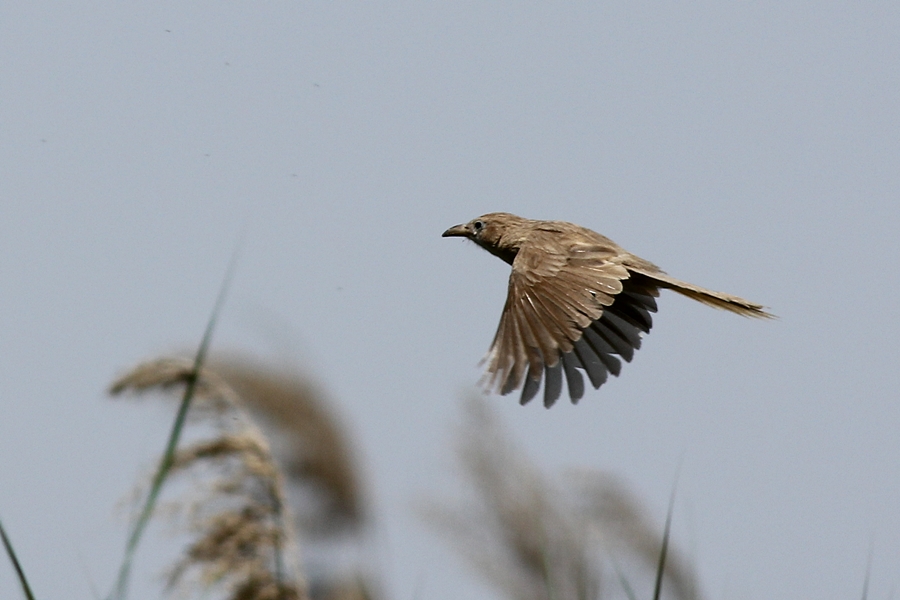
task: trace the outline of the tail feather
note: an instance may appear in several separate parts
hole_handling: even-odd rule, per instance
[[[764,306],[733,295],[707,289],[675,279],[662,272],[654,272],[647,270],[629,268],[632,272],[649,279],[651,283],[661,288],[669,289],[708,306],[733,312],[746,317],[761,318],[776,318],[773,314],[766,311]]]

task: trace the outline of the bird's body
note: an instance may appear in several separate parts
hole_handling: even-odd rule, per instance
[[[528,403],[536,394],[546,373],[544,404],[550,407],[561,395],[563,371],[571,400],[576,403],[584,394],[583,369],[594,388],[599,388],[611,373],[618,376],[621,366],[620,357],[629,363],[641,342],[641,333],[649,332],[660,288],[667,288],[705,304],[751,317],[772,317],[759,305],[735,296],[706,289],[672,278],[655,265],[626,251],[611,240],[591,230],[568,222],[529,220],[507,213],[489,213],[462,225],[454,226],[444,232],[443,237],[466,237],[512,266],[507,299],[495,337],[486,358],[489,385],[503,394],[522,388],[521,403]]]

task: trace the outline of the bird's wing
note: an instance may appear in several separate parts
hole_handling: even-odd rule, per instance
[[[585,385],[579,369],[585,371],[593,387],[600,387],[610,372],[618,376],[621,363],[614,353],[629,361],[640,344],[640,331],[649,331],[652,321],[649,313],[656,310],[657,286],[645,285],[640,277],[630,281],[631,273],[618,259],[622,254],[622,250],[613,244],[565,241],[550,233],[535,231],[520,249],[512,265],[507,299],[494,340],[486,358],[489,385],[504,395],[523,386],[521,402],[526,403],[535,396],[546,371],[544,402],[548,407],[558,399],[562,388],[562,373],[565,372],[570,397],[574,403],[583,395]]]

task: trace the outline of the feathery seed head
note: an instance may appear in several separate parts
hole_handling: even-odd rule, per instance
[[[110,390],[115,395],[128,391],[141,392],[155,388],[169,388],[196,379],[195,413],[211,418],[212,437],[203,437],[173,453],[171,473],[192,477],[192,489],[200,492],[175,504],[175,514],[182,515],[193,538],[170,573],[169,588],[197,586],[203,589],[213,589],[229,600],[304,600],[308,597],[294,548],[294,534],[286,503],[284,482],[265,437],[250,418],[241,399],[222,377],[205,368],[197,374],[190,359],[163,358],[140,365],[114,383]]]

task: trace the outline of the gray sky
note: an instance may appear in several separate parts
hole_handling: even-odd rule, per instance
[[[521,445],[545,468],[590,467],[610,470],[627,478],[660,523],[680,463],[674,540],[693,557],[709,598],[858,598],[871,546],[873,553],[871,598],[886,598],[900,583],[900,442],[898,284],[900,205],[900,5],[894,2],[590,3],[240,3],[103,3],[7,2],[0,9],[0,513],[41,598],[91,597],[90,582],[108,590],[127,531],[113,507],[161,451],[171,416],[169,406],[110,403],[103,393],[110,379],[140,359],[197,344],[234,243],[246,228],[245,251],[214,346],[292,358],[328,388],[356,439],[379,519],[374,545],[392,598],[494,597],[413,512],[417,499],[455,485],[452,445],[462,394],[473,387],[504,301],[508,267],[471,244],[439,238],[444,228],[491,210],[568,220],[596,229],[680,278],[767,304],[781,320],[751,322],[664,292],[653,332],[621,376],[573,406],[519,408],[514,397],[490,399]],[[135,597],[156,597],[155,577],[176,548],[154,538],[139,556]],[[0,598],[17,597],[12,571],[0,560]]]

